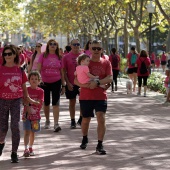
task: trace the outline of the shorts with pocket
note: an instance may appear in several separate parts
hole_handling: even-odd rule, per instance
[[[29,132],[29,130],[33,132],[39,132],[41,129],[40,124],[40,120],[32,120],[27,119],[23,120],[23,130],[28,130]]]

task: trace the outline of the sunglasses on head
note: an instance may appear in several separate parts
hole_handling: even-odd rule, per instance
[[[54,43],[51,43],[48,45],[52,46],[56,46],[58,44]]]
[[[99,47],[92,47],[92,50],[94,51],[98,50],[96,51],[99,51],[103,48]]]
[[[80,43],[74,43],[71,45],[76,46],[80,46]]]
[[[4,58],[6,56],[12,56],[13,53],[11,52],[7,53],[5,53],[3,54]]]

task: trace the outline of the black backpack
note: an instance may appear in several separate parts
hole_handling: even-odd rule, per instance
[[[112,68],[117,68],[118,66],[118,61],[119,63],[117,55],[115,54],[113,55],[112,56]]]
[[[140,74],[146,74],[148,71],[148,69],[145,63],[145,60],[141,61]]]

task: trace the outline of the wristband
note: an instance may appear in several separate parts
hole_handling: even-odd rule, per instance
[[[96,80],[97,86],[101,85],[100,84],[100,81],[98,80]]]
[[[66,87],[66,85],[62,85],[62,87]]]

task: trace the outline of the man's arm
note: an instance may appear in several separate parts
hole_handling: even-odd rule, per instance
[[[73,85],[69,82],[66,70],[67,69],[63,68],[64,78],[67,85],[69,91],[73,91]]]

